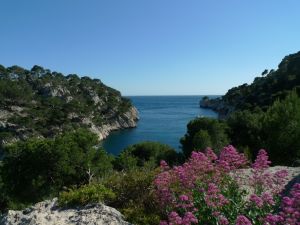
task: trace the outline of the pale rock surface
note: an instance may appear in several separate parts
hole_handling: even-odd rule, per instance
[[[68,209],[62,209],[57,207],[57,199],[52,199],[54,200],[49,200],[38,203],[35,205],[22,211],[16,211],[10,210],[0,221],[0,225],[82,225],[131,225],[123,220],[123,216],[116,209],[106,206],[102,204],[97,204],[89,205],[84,207]]]

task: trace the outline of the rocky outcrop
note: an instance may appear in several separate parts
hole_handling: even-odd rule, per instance
[[[100,204],[88,205],[83,207],[64,209],[57,207],[57,199],[52,199],[54,200],[50,200],[38,203],[35,205],[22,211],[15,211],[11,210],[5,215],[4,215],[0,221],[0,225],[74,225],[130,225],[129,223],[123,220],[123,216],[116,209]]]
[[[92,132],[97,134],[99,138],[99,140],[102,140],[106,138],[112,131],[117,130],[131,128],[133,128],[137,126],[137,122],[139,118],[139,115],[137,110],[135,107],[131,107],[127,112],[121,115],[111,122],[100,127],[95,125],[94,123],[89,120],[84,122],[90,123],[90,129]]]
[[[200,107],[203,108],[210,109],[218,113],[219,120],[220,119],[226,119],[230,113],[231,113],[234,111],[234,107],[227,104],[220,98],[212,98],[212,99],[206,96],[207,97],[203,97],[200,101]]]

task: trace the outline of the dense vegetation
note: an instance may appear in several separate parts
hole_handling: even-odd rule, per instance
[[[200,118],[190,122],[188,125],[188,132],[181,141],[185,155],[188,157],[193,150],[203,150],[209,146],[213,146],[217,151],[219,148],[219,144],[232,144],[240,148],[249,158],[254,159],[260,146],[268,150],[270,158],[275,165],[283,165],[296,166],[300,164],[300,143],[299,139],[300,135],[300,98],[295,91],[289,94],[284,100],[276,100],[265,112],[259,109],[252,111],[246,110],[233,112],[227,120],[221,120],[206,118]],[[203,132],[207,135],[200,136]]]
[[[199,150],[203,150],[207,147],[211,147],[217,151],[218,151],[225,145],[229,143],[229,139],[227,133],[228,128],[225,122],[221,121],[211,118],[206,118],[198,118],[190,122],[187,126],[187,133],[180,141],[182,145],[182,149],[185,156],[188,158],[193,150],[197,149]]]
[[[36,202],[53,195],[55,196],[64,187],[70,187],[74,185],[82,185],[90,182],[90,176],[104,176],[112,170],[112,162],[113,158],[107,154],[104,150],[94,147],[98,143],[96,135],[86,130],[75,130],[77,131],[67,133],[52,139],[29,139],[23,142],[19,142],[5,147],[5,153],[0,170],[2,183],[1,192],[6,194],[2,200],[1,198],[2,209],[7,208],[18,208],[31,203]]]
[[[145,163],[152,162],[154,166],[159,166],[161,160],[167,161],[170,165],[182,163],[184,160],[182,153],[177,153],[174,149],[167,145],[156,142],[143,142],[129,146],[123,150],[115,160],[115,168],[119,170],[125,170],[134,168],[139,167],[144,167]]]
[[[300,141],[299,143],[300,130],[300,52],[284,57],[277,70],[265,71],[262,73],[262,77],[257,77],[251,85],[246,84],[230,89],[222,98],[212,99],[204,97],[201,102],[201,106],[211,108],[218,111],[222,120],[203,118],[192,121],[187,125],[188,130],[186,135],[181,140],[182,147],[187,158],[193,150],[204,150],[208,145],[218,151],[223,144],[232,144],[244,152],[250,159],[254,160],[258,153],[258,149],[262,147],[268,150],[270,158],[275,165],[300,165]]]
[[[130,146],[123,151],[116,157],[108,154],[101,147],[97,147],[97,136],[86,129],[80,129],[70,132],[66,132],[53,138],[31,138],[4,146],[4,157],[0,165],[0,212],[9,209],[20,209],[41,200],[59,196],[59,204],[63,207],[69,207],[101,202],[116,208],[124,214],[127,220],[135,224],[155,225],[159,223],[160,217],[160,211],[155,201],[153,181],[159,171],[157,168],[161,160],[166,160],[171,164],[177,165],[183,156],[169,146],[154,142],[145,142]]]
[[[30,71],[17,66],[14,66],[6,68],[0,65],[0,144],[12,141],[18,139],[25,139],[29,137],[52,137],[56,134],[68,130],[73,130],[82,127],[101,126],[115,120],[128,110],[132,106],[130,101],[122,97],[118,91],[106,86],[98,79],[92,79],[88,77],[79,78],[76,74],[72,74],[65,76],[60,73],[50,71],[39,66],[34,66]]]
[[[125,215],[125,219],[133,224],[146,225],[169,224],[177,225],[206,224],[286,224],[286,221],[297,220],[299,208],[299,194],[300,186],[295,184],[290,197],[286,197],[281,202],[278,193],[282,190],[287,172],[281,171],[271,174],[267,170],[270,164],[266,151],[260,150],[256,160],[252,165],[253,173],[249,179],[247,172],[243,170],[238,173],[240,168],[249,168],[250,163],[245,155],[237,152],[235,148],[231,146],[220,148],[218,156],[210,149],[206,149],[205,153],[199,152],[192,152],[190,158],[181,166],[176,160],[182,157],[169,147],[163,144],[147,142],[134,145],[127,148],[115,158],[99,148],[95,147],[97,140],[95,134],[91,133],[86,130],[81,129],[73,132],[64,134],[53,139],[29,139],[25,141],[20,141],[5,148],[6,153],[1,167],[0,186],[0,192],[3,198],[1,204],[2,210],[9,208],[23,208],[25,205],[58,195],[60,207],[71,207],[102,202],[119,210]],[[132,160],[122,160],[122,169],[117,162],[125,155]],[[169,160],[174,167],[168,165],[163,159]],[[162,160],[158,169],[157,159]],[[237,176],[230,176],[234,170]],[[144,158],[143,151],[149,156]],[[169,155],[171,155],[175,161],[170,160]],[[251,188],[244,189],[246,184]]]
[[[268,108],[266,112],[259,111],[255,112],[243,111],[234,113],[228,120],[228,124],[230,128],[232,140],[232,143],[245,148],[248,148],[254,158],[256,154],[255,149],[258,149],[258,145],[259,145],[268,150],[271,159],[274,164],[294,166],[300,165],[300,139],[299,141],[300,133],[300,98],[294,91],[283,100],[278,100],[274,102],[272,106]]]

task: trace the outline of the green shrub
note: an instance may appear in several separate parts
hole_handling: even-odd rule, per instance
[[[274,164],[284,165],[288,165],[297,166],[297,162],[300,158],[300,99],[296,92],[294,91],[286,97],[286,99],[279,101],[275,101],[273,105],[269,108],[265,114],[263,121],[263,129],[262,127],[263,134],[264,146],[269,152],[270,158]]]
[[[122,172],[117,172],[102,182],[108,188],[112,189],[116,196],[115,200],[109,205],[119,210],[125,217],[125,219],[131,223],[141,225],[155,225],[159,224],[160,212],[155,202],[153,183],[154,178],[158,171],[154,169],[152,169],[146,163],[145,167],[131,170],[124,173]]]
[[[261,133],[262,129],[262,119],[264,115],[263,110],[257,109],[254,113],[248,110],[240,111],[234,112],[236,113],[231,114],[227,121],[228,127],[229,125],[230,130],[229,134],[233,145],[237,146],[240,150],[248,151],[247,155],[250,156],[253,161],[257,154],[259,149],[263,146],[262,141]]]
[[[124,149],[116,159],[114,163],[116,169],[121,170],[125,170],[132,169],[136,167],[143,167],[146,162],[152,161],[154,164],[154,166],[158,166],[161,160],[165,160],[168,164],[172,165],[177,164],[183,161],[183,157],[181,153],[177,153],[176,150],[169,146],[158,142],[143,142],[136,144],[132,145]]]
[[[129,171],[127,170],[136,169],[138,166],[138,160],[135,156],[134,157],[130,151],[122,151],[117,158],[116,157],[114,163],[114,168],[121,171],[122,170]]]
[[[208,147],[212,146],[211,138],[209,134],[206,130],[201,130],[197,132],[193,138],[193,144],[195,148],[196,149],[203,150],[207,148]]]
[[[97,178],[105,176],[112,171],[112,160],[114,159],[103,150],[95,147],[98,142],[96,135],[86,130],[81,129],[76,131],[67,133],[52,139],[29,139],[23,142],[21,141],[5,147],[4,152],[3,165],[1,169],[1,177],[3,184],[2,189],[7,197],[13,201],[27,204],[36,202],[57,194],[64,187],[70,187],[74,185],[82,185],[91,182],[92,178]]]
[[[58,199],[58,202],[60,206],[82,206],[93,203],[108,203],[114,199],[116,198],[116,196],[113,192],[112,190],[108,189],[102,185],[100,184],[92,184],[88,185],[85,185],[77,189],[71,189],[67,191],[61,192]]]
[[[229,132],[232,143],[247,152],[247,155],[254,159],[258,152],[256,151],[260,148],[264,148],[268,150],[272,162],[277,165],[288,165],[297,166],[297,162],[300,158],[300,99],[295,90],[284,99],[275,101],[265,112],[259,109],[254,112],[247,110],[234,112],[228,119],[227,122],[230,132]]]
[[[187,159],[190,155],[193,150],[202,151],[207,147],[211,147],[216,150],[217,153],[224,146],[230,143],[227,133],[228,133],[228,129],[227,124],[223,121],[211,118],[197,118],[197,119],[190,121],[187,126],[187,132],[183,138],[181,138],[180,143],[181,143],[183,152]]]

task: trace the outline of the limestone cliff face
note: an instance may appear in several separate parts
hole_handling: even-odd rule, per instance
[[[115,209],[101,204],[87,205],[89,206],[75,208],[63,209],[57,207],[57,199],[52,199],[54,200],[50,200],[38,203],[35,205],[22,211],[15,211],[11,210],[4,216],[0,220],[0,225],[66,225],[75,225],[79,224],[86,225],[131,225],[123,220],[123,215]]]
[[[226,119],[230,113],[231,113],[234,111],[234,107],[231,105],[227,104],[220,98],[214,98],[212,99],[204,97],[201,101],[200,99],[200,107],[202,108],[206,108],[211,109],[216,112],[218,113],[219,120],[220,119]]]
[[[129,99],[122,97],[120,92],[103,84],[99,79],[92,79],[88,77],[80,77],[74,74],[64,76],[63,74],[51,71],[35,65],[30,71],[16,66],[6,68],[0,65],[0,150],[1,145],[19,140],[23,140],[32,137],[45,138],[52,137],[65,131],[72,130],[79,128],[86,128],[97,134],[100,140],[104,139],[113,130],[123,129],[136,127],[138,119],[138,112]]]
[[[103,140],[113,131],[122,129],[135,128],[139,119],[139,114],[136,108],[132,105],[127,111],[120,115],[115,118],[108,121],[102,125],[98,125],[93,122],[93,118],[88,116],[80,118],[73,115],[73,119],[78,118],[77,125],[80,126],[88,127],[87,128],[98,136],[99,140]],[[29,127],[27,127],[14,123],[8,122],[11,117],[21,116],[23,109],[17,107],[17,111],[15,110],[0,110],[0,135],[2,131],[11,131],[15,136],[6,138],[0,138],[1,144],[11,143],[19,140],[23,140],[29,137],[33,136],[42,138],[46,136],[40,134],[36,131]],[[49,127],[49,129],[57,130],[58,133],[64,131],[58,127]]]
[[[131,107],[128,111],[123,114],[119,116],[114,120],[111,121],[107,124],[102,125],[104,126],[96,126],[95,124],[91,123],[91,125],[90,130],[98,135],[100,141],[104,139],[109,135],[111,131],[118,130],[122,129],[133,128],[137,126],[137,122],[139,118],[139,115],[137,110],[135,107]]]

